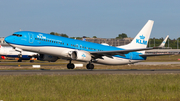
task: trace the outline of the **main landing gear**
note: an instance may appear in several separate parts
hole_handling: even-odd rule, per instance
[[[18,62],[22,62],[22,54],[18,54],[18,59],[19,57]]]
[[[71,61],[67,64],[67,68],[70,69],[74,69],[75,67],[76,66],[72,63],[70,62],[73,60],[69,60]]]
[[[67,65],[67,68],[70,69],[74,69],[75,67],[76,66],[72,63],[70,62],[72,61],[71,59]],[[87,70],[88,69],[94,69],[94,66],[91,61],[86,65]]]
[[[94,66],[90,61],[89,64],[86,65],[86,68],[89,69],[94,69]]]

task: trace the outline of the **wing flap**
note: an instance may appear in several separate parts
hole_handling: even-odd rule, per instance
[[[108,51],[101,51],[89,52],[92,54],[115,54],[113,55],[117,54],[115,53],[126,54],[130,52],[138,51],[149,50],[154,49],[152,48],[140,48],[138,49],[130,49],[122,50]]]
[[[175,55],[173,54],[140,54],[139,56],[149,57],[152,56],[158,56],[171,55]]]
[[[112,57],[113,55],[117,55],[124,56],[125,58],[125,54],[129,54],[127,53],[132,52],[139,51],[150,50],[154,48],[141,48],[137,49],[130,49],[122,50],[108,51],[100,51],[90,52],[93,56],[95,58],[102,58],[102,56]]]

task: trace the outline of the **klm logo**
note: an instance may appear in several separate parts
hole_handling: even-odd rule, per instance
[[[86,57],[85,53],[84,55],[83,53],[82,57]]]
[[[46,36],[44,36],[41,34],[37,35],[37,38],[41,38],[46,39]]]
[[[145,39],[145,36],[141,35],[143,36],[139,36],[140,38],[141,39],[136,39],[136,43],[140,44],[147,45],[147,41],[143,39]]]

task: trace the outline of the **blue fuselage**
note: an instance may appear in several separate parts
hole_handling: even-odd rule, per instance
[[[107,46],[95,43],[78,40],[73,39],[69,38],[47,34],[38,32],[24,31],[18,31],[20,32],[15,32],[14,34],[7,37],[5,39],[6,42],[13,46],[14,45],[22,46],[21,49],[24,45],[24,47],[35,47],[41,48],[46,47],[56,47],[52,49],[59,48],[68,49],[81,50],[90,52],[99,51],[111,51],[120,50],[124,50],[124,49],[111,46]],[[112,57],[123,58],[121,59],[139,60],[145,60],[146,58],[147,57],[142,57],[138,55],[143,53],[135,52],[130,52],[127,54],[124,55],[126,56],[115,55]],[[39,52],[37,51],[31,50],[31,48],[27,49],[27,48],[25,50],[36,52]]]

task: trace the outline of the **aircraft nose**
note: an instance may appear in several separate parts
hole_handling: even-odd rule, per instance
[[[11,43],[12,39],[12,36],[9,36],[4,39],[6,43]]]

